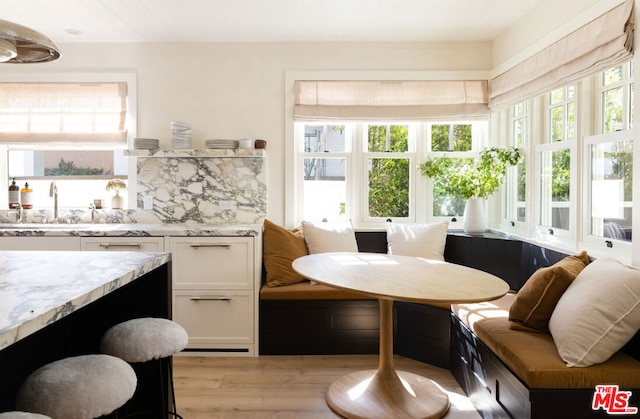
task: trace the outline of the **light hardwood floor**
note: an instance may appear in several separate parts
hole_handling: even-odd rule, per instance
[[[204,357],[174,356],[174,380],[178,411],[185,419],[248,418],[306,419],[339,418],[325,403],[325,393],[330,384],[342,375],[364,369],[376,369],[378,360],[377,355],[340,355],[336,356],[264,356],[248,358],[240,357]],[[402,357],[395,356],[395,369],[417,373],[434,380],[449,394],[451,407],[445,418],[450,419],[476,419],[480,417],[449,371]]]

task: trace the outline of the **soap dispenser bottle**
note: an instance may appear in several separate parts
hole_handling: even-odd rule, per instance
[[[25,187],[21,189],[20,194],[21,201],[23,210],[24,209],[30,209],[33,207],[32,202],[32,189],[30,189],[28,183],[25,183]]]
[[[14,177],[11,184],[9,187],[9,194],[8,199],[9,205],[9,209],[19,209],[20,207],[20,189],[16,182]]]

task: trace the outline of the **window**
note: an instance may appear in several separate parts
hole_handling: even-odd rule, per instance
[[[595,74],[578,83],[569,85],[517,104],[494,115],[498,132],[506,131],[512,145],[522,146],[526,168],[511,168],[506,183],[503,216],[506,221],[504,229],[511,232],[514,224],[518,234],[553,241],[555,245],[568,249],[583,248],[595,255],[616,257],[631,263],[633,231],[633,123],[633,62],[627,62]],[[531,227],[524,225],[519,230],[517,224],[523,215],[532,217]]]
[[[527,185],[527,166],[530,129],[529,101],[524,101],[513,106],[510,110],[511,117],[510,132],[510,145],[519,148],[522,152],[522,160],[514,167],[508,168],[505,183],[505,210],[506,218],[513,228],[518,223],[527,223],[527,217],[526,189]]]
[[[410,129],[408,125],[376,124],[366,125],[366,149],[364,153],[368,183],[366,189],[366,200],[361,202],[367,202],[363,219],[367,221],[375,221],[382,222],[388,218],[401,219],[408,219],[413,211],[411,207],[411,164],[415,157],[415,153],[409,153],[409,143]]]
[[[549,234],[568,237],[575,227],[573,197],[575,193],[572,189],[574,175],[572,156],[577,136],[576,127],[576,104],[577,100],[576,85],[572,84],[555,90],[546,95],[547,104],[546,108],[547,124],[546,143],[537,147],[539,174],[539,194],[540,198],[538,223],[540,230]]]
[[[599,122],[602,134],[587,137],[584,144],[586,190],[584,204],[587,214],[584,225],[584,240],[594,245],[619,250],[620,246],[625,247],[632,239],[633,143],[632,127],[633,105],[633,81],[631,77],[634,63],[630,62],[607,70],[599,74],[599,83],[598,96],[601,110]]]
[[[435,214],[431,180],[421,175],[418,165],[429,155],[446,153],[451,158],[473,158],[481,144],[487,145],[488,95],[487,73],[483,72],[323,72],[304,72],[287,72],[285,83],[287,93],[285,97],[286,139],[292,146],[287,148],[286,159],[290,175],[285,180],[285,222],[289,225],[308,219],[349,219],[357,228],[384,228],[387,219],[402,222],[428,222],[449,214],[461,215],[463,211],[450,202],[438,202]],[[333,136],[339,136],[341,147],[336,149],[326,145]],[[322,146],[308,147],[311,137]],[[450,228],[462,228],[462,224],[452,224]],[[438,210],[444,203],[445,211]]]
[[[590,196],[587,207],[590,215],[587,225],[587,234],[596,238],[600,238],[600,242],[610,247],[614,246],[612,240],[624,241],[631,241],[632,235],[632,201],[633,155],[633,138],[629,130],[589,137],[585,140],[585,146],[589,160],[588,180]]]
[[[301,145],[303,149],[300,154],[302,174],[301,173],[302,185],[301,190],[302,202],[301,209],[302,219],[314,220],[343,218],[347,212],[347,170],[351,161],[351,155],[346,152],[348,146],[350,150],[350,136],[347,131],[347,126],[338,124],[324,125],[313,124],[300,126],[303,130],[304,139]]]
[[[606,133],[629,129],[632,127],[633,109],[633,83],[632,79],[633,69],[633,61],[605,71],[600,74],[600,86],[599,86],[601,109],[602,111],[600,120],[602,128],[601,132]]]
[[[377,122],[368,123],[343,122],[296,122],[294,126],[297,156],[298,222],[302,220],[319,220],[350,219],[355,226],[382,227],[387,219],[404,222],[424,222],[455,218],[460,223],[451,223],[450,228],[461,228],[465,202],[445,194],[441,191],[442,187],[437,179],[429,179],[421,175],[417,167],[420,161],[430,155],[439,157],[445,155],[460,162],[475,158],[482,142],[486,137],[487,125],[486,121],[458,122],[446,122],[435,123]]]
[[[474,144],[473,137],[473,125],[469,123],[460,124],[449,123],[445,124],[431,124],[429,130],[430,146],[431,156],[444,156],[450,158],[457,164],[468,164],[470,160],[475,159],[475,153],[470,153],[473,149]],[[444,192],[442,181],[437,179],[432,179],[433,203],[431,210],[431,214],[435,217],[460,217],[464,214],[465,200],[458,197],[453,197]]]
[[[21,184],[28,182],[34,191],[34,209],[51,208],[52,202],[48,192],[51,181],[56,180],[59,192],[59,206],[66,208],[85,208],[95,199],[103,199],[108,196],[104,188],[108,179],[119,177],[127,181],[130,164],[124,155],[128,138],[135,135],[135,76],[127,74],[60,74],[49,77],[33,75],[5,76],[0,77],[0,89],[3,93],[0,102],[0,141],[4,146],[0,158],[7,168],[6,175]]]

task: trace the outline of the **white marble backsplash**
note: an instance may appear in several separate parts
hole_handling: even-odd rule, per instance
[[[153,209],[149,210],[163,223],[179,223],[192,222],[210,224],[250,224],[261,223],[266,215],[267,209],[265,165],[263,156],[224,157],[202,156],[138,157],[137,170],[137,208],[145,208],[145,202],[153,201]]]

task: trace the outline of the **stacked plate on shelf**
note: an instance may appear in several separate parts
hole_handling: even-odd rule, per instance
[[[133,143],[133,148],[135,149],[139,149],[154,150],[159,148],[159,140],[157,139],[145,138],[134,138]]]
[[[192,131],[191,124],[185,122],[179,121],[171,121],[172,139],[172,147],[175,149],[187,149],[191,148],[192,142]]]
[[[215,139],[205,140],[205,148],[210,149],[238,149],[238,140]]]

